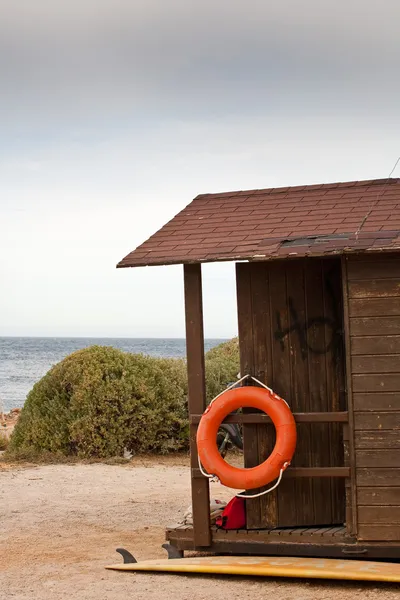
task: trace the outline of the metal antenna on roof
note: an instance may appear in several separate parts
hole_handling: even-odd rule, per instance
[[[388,184],[391,177],[400,161],[400,156],[399,156],[396,161],[383,187],[380,192],[378,192],[377,196],[371,205],[368,211],[361,221],[361,222],[358,228],[355,233],[356,239],[357,240],[360,232],[365,223],[382,195],[385,189]]]

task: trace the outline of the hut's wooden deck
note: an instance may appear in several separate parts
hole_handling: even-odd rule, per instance
[[[323,541],[324,544],[347,543],[352,539],[346,534],[346,526],[307,527],[263,529],[251,530],[225,530],[215,527],[211,528],[213,542],[230,540],[247,542],[252,541],[260,543],[284,542],[299,543],[314,543]],[[170,540],[174,539],[183,541],[185,540],[193,542],[193,527],[186,525],[175,525],[167,528],[167,539]]]
[[[273,556],[307,556],[341,558],[400,558],[400,547],[398,543],[389,542],[383,545],[376,543],[357,541],[355,537],[350,535],[344,525],[338,526],[308,527],[283,528],[248,530],[232,530],[226,531],[215,527],[211,528],[211,545],[204,548],[195,545],[193,527],[185,525],[169,526],[166,531],[166,539],[172,546],[181,551],[188,551],[199,550],[213,553],[230,554],[245,554]]]

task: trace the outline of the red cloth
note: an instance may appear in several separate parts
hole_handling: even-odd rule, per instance
[[[217,526],[226,530],[233,529],[242,529],[246,527],[246,522],[245,499],[238,497],[234,497],[226,506],[223,511],[221,515],[217,518],[216,523]]]

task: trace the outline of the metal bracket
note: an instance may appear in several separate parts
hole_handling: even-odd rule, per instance
[[[168,559],[176,559],[183,558],[184,554],[183,550],[180,550],[176,547],[168,543],[162,545],[162,548],[166,550],[168,554]]]
[[[123,557],[123,560],[124,564],[130,564],[137,563],[137,561],[134,557],[130,552],[123,548],[117,548],[116,551],[118,553]]]
[[[346,555],[354,555],[354,556],[366,554],[368,553],[368,550],[365,548],[353,548],[355,549],[347,548],[342,548],[342,553]]]

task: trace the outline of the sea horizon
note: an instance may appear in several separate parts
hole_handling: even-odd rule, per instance
[[[108,336],[104,337],[94,336],[0,336],[0,411],[8,412],[14,408],[22,408],[27,395],[35,383],[41,379],[52,366],[73,352],[95,344],[111,346],[127,352],[136,353],[141,353],[156,357],[175,358],[186,358],[186,339],[174,337],[116,337]],[[205,338],[204,345],[205,351],[231,338]]]
[[[84,335],[78,336],[52,335],[0,335],[0,339],[5,338],[10,339],[150,339],[148,340],[154,339],[158,340],[175,339],[179,340],[186,339],[185,336],[115,336]],[[226,340],[231,339],[236,336],[232,336],[232,338],[226,337],[205,337],[204,340]]]

